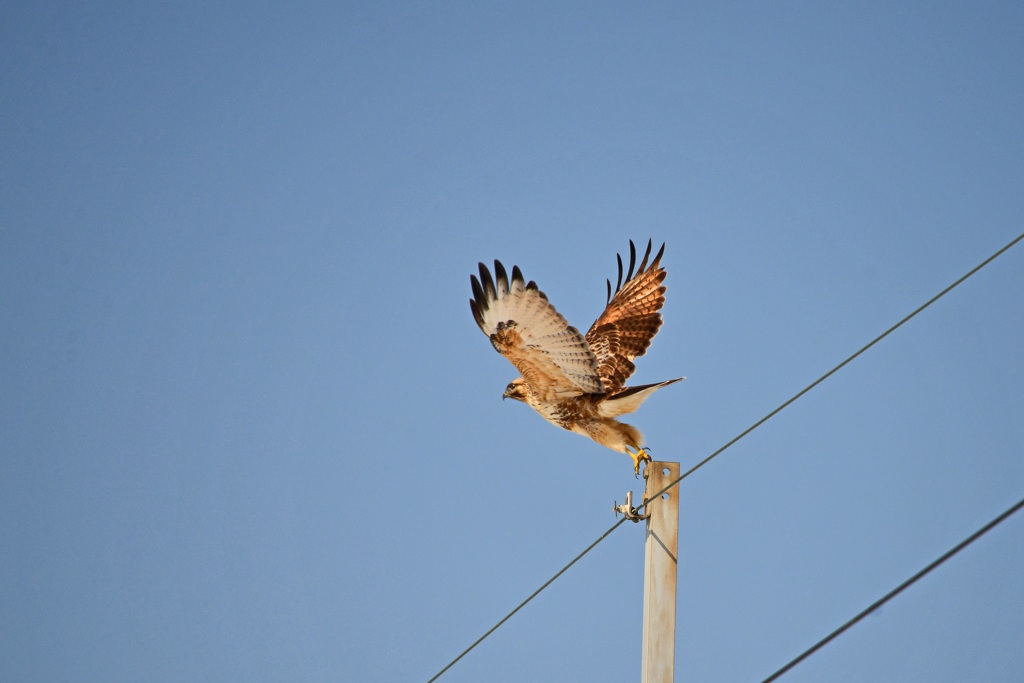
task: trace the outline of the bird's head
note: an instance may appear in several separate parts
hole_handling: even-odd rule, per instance
[[[522,378],[518,378],[508,384],[503,394],[503,399],[510,398],[521,401],[525,401],[528,393],[528,388],[524,379]]]

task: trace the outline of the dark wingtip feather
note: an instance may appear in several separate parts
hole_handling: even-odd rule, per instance
[[[509,291],[509,284],[507,274],[502,264],[497,260],[494,261],[495,271],[495,277],[497,288],[499,294],[507,294]]]
[[[616,293],[621,289],[623,272],[623,265],[621,255],[616,254],[618,269],[618,273],[617,284],[615,288]]]
[[[513,285],[518,282],[520,283],[524,282],[524,278],[518,266],[514,264],[512,272],[512,281]]]
[[[654,268],[658,267],[660,265],[660,261],[664,253],[666,244],[663,242],[659,251],[652,262],[651,267]]]
[[[606,279],[607,292],[606,297],[606,306],[609,302],[610,304],[611,296],[611,288],[610,279]]]
[[[647,247],[644,255],[640,265],[637,272],[641,273],[645,272],[652,247],[652,241],[649,239]]]
[[[482,287],[476,276],[471,274],[471,283],[474,299],[480,306],[487,305]]]
[[[475,299],[470,299],[469,301],[471,309],[474,319],[479,327],[483,329],[484,325],[482,315],[482,314]]]
[[[490,273],[487,268],[483,263],[479,263],[479,267],[480,279],[485,300],[489,300],[497,298],[494,283]]]
[[[629,242],[630,248],[630,261],[628,273],[626,277],[626,282],[629,282],[632,278],[636,261],[636,251],[635,246],[632,240],[630,238]]]
[[[471,286],[474,298],[469,301],[474,318],[481,329],[484,329],[483,314],[489,309],[488,300],[485,295],[483,288],[476,276],[471,274]]]

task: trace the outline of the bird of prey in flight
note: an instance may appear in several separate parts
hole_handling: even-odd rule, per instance
[[[522,375],[507,385],[503,396],[524,402],[553,424],[590,438],[597,443],[630,456],[639,475],[640,465],[651,461],[639,429],[614,419],[635,410],[655,391],[684,377],[628,388],[625,383],[635,370],[632,360],[644,354],[662,324],[661,309],[665,300],[665,269],[659,265],[664,252],[664,243],[651,262],[651,241],[640,263],[636,268],[636,248],[631,240],[629,266],[624,281],[622,257],[618,257],[618,277],[614,292],[608,279],[606,308],[584,336],[558,313],[533,281],[526,282],[518,266],[512,268],[511,279],[500,261],[494,261],[494,278],[483,263],[479,263],[479,279],[471,274],[472,298],[469,303],[476,322],[498,352],[507,358]]]

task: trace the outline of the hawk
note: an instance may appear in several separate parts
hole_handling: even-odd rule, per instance
[[[483,263],[479,263],[479,279],[471,274],[472,297],[470,305],[475,321],[498,352],[507,358],[523,375],[508,384],[502,396],[526,403],[552,424],[587,437],[604,446],[631,456],[637,475],[641,464],[651,461],[639,430],[614,418],[635,411],[655,390],[685,378],[680,378],[633,387],[624,386],[635,369],[633,359],[644,354],[662,324],[661,309],[665,300],[665,271],[660,264],[665,244],[650,263],[651,240],[636,271],[636,248],[631,240],[629,269],[623,282],[623,259],[618,255],[618,278],[614,293],[608,279],[605,309],[585,335],[569,324],[532,280],[527,283],[517,265],[512,267],[511,280],[501,262],[494,261],[494,278]]]

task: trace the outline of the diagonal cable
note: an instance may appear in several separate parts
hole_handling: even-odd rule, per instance
[[[643,501],[641,507],[656,499],[746,436],[793,403],[900,327],[972,276],[1024,238],[1024,232],[1018,236],[926,302],[817,379],[714,452],[692,467],[662,489]]]
[[[1016,512],[1024,506],[1024,498],[1010,508],[971,535],[858,614],[764,680],[763,683],[771,683],[815,652],[823,647],[872,612],[880,607],[921,578],[946,561]]]
[[[565,566],[517,606],[496,624],[462,652],[430,679],[426,683],[432,683],[436,680],[504,623],[563,574],[579,560],[588,553],[627,520],[625,517],[617,522],[596,540],[575,557]]]

